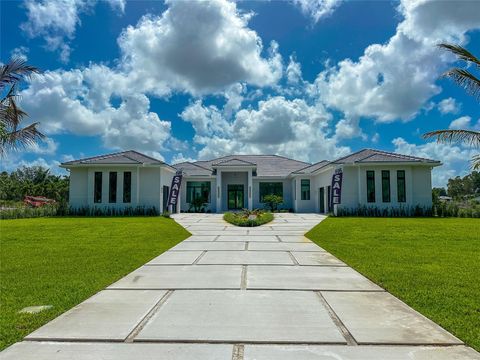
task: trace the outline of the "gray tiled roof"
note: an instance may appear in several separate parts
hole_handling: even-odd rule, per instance
[[[249,161],[242,160],[237,158],[233,158],[231,159],[223,160],[213,163],[212,162],[212,166],[253,166],[257,164]]]
[[[294,174],[310,174],[330,164],[330,162],[325,160],[323,160],[321,161],[316,163],[312,165],[306,167],[302,169],[296,171],[292,173]]]
[[[81,165],[104,164],[106,165],[111,164],[121,164],[134,165],[138,164],[161,165],[167,163],[154,158],[140,153],[133,150],[115,153],[92,157],[80,159],[62,163],[62,165],[68,166],[69,165]]]
[[[217,166],[214,164],[235,165],[233,166],[244,165],[256,165],[257,176],[262,177],[264,176],[269,177],[285,177],[293,172],[311,165],[311,164],[305,162],[299,161],[276,155],[231,155],[206,161],[199,161],[191,163],[192,164],[208,169],[213,172],[212,166]],[[190,171],[184,165],[185,163],[173,165],[173,166],[178,169],[183,166],[187,175],[190,175]],[[194,170],[193,174],[197,174]]]
[[[363,163],[386,162],[404,162],[425,163],[439,164],[439,161],[418,157],[377,150],[373,149],[364,149],[349,155],[336,160],[331,163],[338,164],[346,164]]]
[[[177,170],[181,170],[187,174],[189,176],[208,176],[212,175],[212,169],[207,169],[195,163],[187,162],[184,162],[173,165]]]

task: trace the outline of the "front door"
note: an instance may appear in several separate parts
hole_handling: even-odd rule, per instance
[[[242,185],[231,184],[227,185],[228,200],[227,198],[228,205],[228,209],[231,210],[236,210],[244,208],[244,186]]]
[[[323,187],[321,187],[319,191],[319,205],[320,213],[325,213],[325,188]]]

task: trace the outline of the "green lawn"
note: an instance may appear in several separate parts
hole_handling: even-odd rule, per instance
[[[420,312],[445,328],[474,348],[480,351],[480,219],[441,218],[328,218],[309,232],[307,236],[319,245],[339,258]]]
[[[20,340],[26,335],[55,317],[79,303],[189,236],[188,232],[171,219],[159,217],[126,217],[124,218],[45,218],[10,220],[0,220],[0,349]],[[19,309],[35,305],[53,305],[52,309],[34,315],[18,314]]]

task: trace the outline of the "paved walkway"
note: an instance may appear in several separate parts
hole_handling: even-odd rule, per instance
[[[462,342],[385,291],[304,237],[304,233],[325,217],[314,214],[278,214],[273,222],[258,228],[238,228],[225,223],[220,215],[194,214],[179,214],[174,218],[192,233],[191,237],[26,337],[26,341],[16,344],[0,354],[0,359],[47,360],[131,360],[288,360],[359,360],[382,359],[439,360],[480,359],[480,354],[464,346]]]

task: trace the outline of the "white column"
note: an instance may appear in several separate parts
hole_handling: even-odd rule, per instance
[[[252,174],[252,170],[251,168],[248,172],[248,178],[247,195],[248,203],[247,201],[248,207],[248,209],[251,210],[253,209],[253,193]]]
[[[215,193],[216,199],[216,212],[218,213],[222,212],[222,187],[221,172],[218,168],[217,170],[216,181],[216,189]]]

